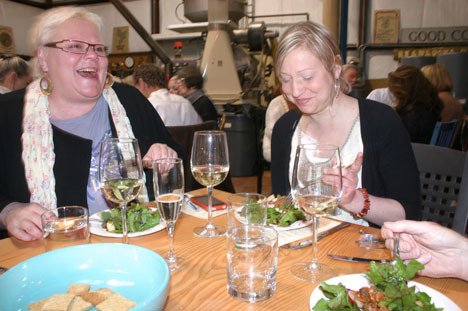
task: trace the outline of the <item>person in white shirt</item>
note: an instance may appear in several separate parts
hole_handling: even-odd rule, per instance
[[[169,93],[166,82],[164,71],[155,64],[149,63],[138,65],[134,73],[135,87],[139,89],[142,94],[148,99],[157,111],[166,126],[171,126],[194,125],[204,122],[202,120],[189,101],[183,97],[178,95]]]
[[[388,87],[384,87],[386,88],[379,88],[375,89],[368,94],[367,99],[373,100],[390,106],[394,108],[394,99]]]

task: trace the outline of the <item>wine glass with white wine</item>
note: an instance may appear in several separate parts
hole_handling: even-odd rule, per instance
[[[317,227],[319,218],[326,215],[333,214],[338,207],[338,202],[341,197],[342,191],[342,182],[341,161],[339,148],[333,145],[323,144],[304,144],[297,147],[293,171],[291,192],[300,209],[312,219],[313,241],[313,256],[310,262],[299,263],[292,266],[291,271],[297,278],[311,282],[317,282],[330,277],[334,274],[333,270],[329,267],[318,262],[317,255]]]
[[[228,174],[229,170],[229,159],[226,133],[223,131],[197,131],[194,135],[191,157],[191,171],[196,181],[207,187],[208,195],[208,222],[205,226],[194,228],[194,234],[198,237],[215,237],[224,235],[225,229],[221,227],[217,226],[212,223],[212,197],[213,187],[224,181]]]
[[[169,248],[168,255],[165,259],[168,264],[171,271],[177,270],[185,266],[186,260],[183,258],[176,256],[173,246],[174,233],[175,225],[181,211],[184,194],[184,178],[183,163],[181,159],[177,158],[163,158],[153,162],[153,179],[155,198],[161,217],[165,222],[169,237]]]
[[[107,200],[119,204],[121,210],[123,243],[128,243],[127,214],[127,204],[138,196],[144,184],[143,174],[143,168],[140,151],[137,139],[129,138],[109,138],[104,140],[101,144],[99,166],[99,178],[102,192]]]

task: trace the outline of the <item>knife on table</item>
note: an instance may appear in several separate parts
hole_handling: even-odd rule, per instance
[[[344,256],[338,255],[328,254],[328,258],[329,257],[336,260],[351,262],[369,262],[374,261],[378,263],[387,263],[391,261],[392,260],[378,259],[374,259],[358,257]]]
[[[350,226],[350,223],[344,222],[342,222],[342,223],[330,229],[318,234],[317,239],[317,241],[337,231],[346,227]],[[297,244],[292,245],[291,244],[289,248],[295,250],[303,248],[308,246],[312,244],[314,241],[313,239],[309,239],[302,241]]]

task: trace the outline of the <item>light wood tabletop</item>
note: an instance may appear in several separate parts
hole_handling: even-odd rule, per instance
[[[169,293],[164,310],[309,310],[309,301],[311,293],[318,284],[306,282],[296,279],[288,269],[296,262],[309,261],[311,257],[311,246],[300,250],[292,250],[280,248],[279,253],[277,281],[277,290],[273,297],[265,301],[250,304],[231,298],[228,294],[226,287],[227,282],[226,273],[226,242],[224,237],[208,239],[195,237],[192,232],[193,228],[205,224],[206,220],[200,219],[182,214],[176,225],[174,246],[177,255],[187,258],[188,262],[188,268],[171,273],[171,277]],[[367,250],[358,246],[355,241],[359,239],[359,226],[352,225],[322,239],[318,245],[319,261],[333,267],[337,275],[360,273],[367,271],[369,264],[344,262],[329,259],[326,254],[334,254],[372,258],[390,258],[389,250],[383,249]],[[45,251],[42,242],[23,242],[11,238],[0,240],[0,265],[9,268],[22,261],[39,254]],[[456,279],[434,279],[419,276],[415,280],[440,292],[450,298],[463,310],[468,310],[468,282]],[[130,244],[138,245],[152,250],[164,256],[168,248],[168,236],[165,229],[155,233],[130,239]],[[120,242],[120,239],[102,237],[92,235],[91,243],[111,243]],[[227,220],[224,215],[213,219],[214,223],[225,226]],[[227,197],[228,193],[215,190],[216,197],[223,199]],[[378,234],[380,230],[372,228],[365,228],[366,232]],[[204,189],[193,193],[204,193]]]

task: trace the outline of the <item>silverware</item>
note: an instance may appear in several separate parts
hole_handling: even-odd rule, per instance
[[[199,207],[194,203],[190,200],[192,198],[189,196],[190,195],[184,194],[184,199],[186,206],[189,206],[192,210],[197,211],[199,211]]]
[[[281,246],[283,248],[288,248],[294,250],[301,249],[310,245],[314,242],[314,238],[310,239],[304,240],[296,244],[295,242],[291,243]],[[349,226],[350,226],[350,223],[344,222],[340,224],[317,235],[317,241],[333,233]]]
[[[328,257],[337,260],[349,262],[369,262],[374,261],[378,263],[386,263],[391,262],[391,260],[379,259],[375,259],[358,257],[344,256],[338,255],[328,254]]]

